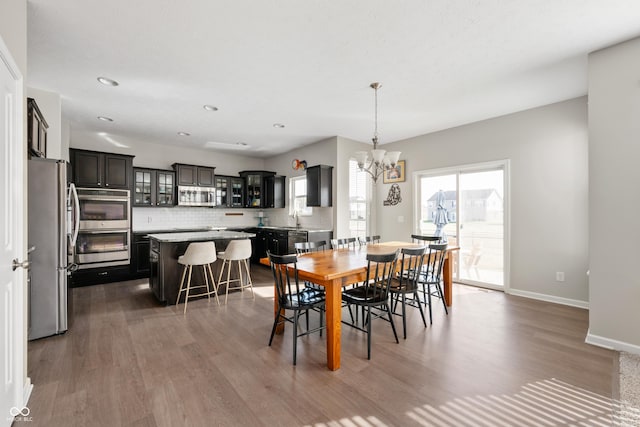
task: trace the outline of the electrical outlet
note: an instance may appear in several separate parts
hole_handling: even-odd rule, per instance
[[[560,282],[564,282],[565,280],[565,273],[563,272],[556,272],[556,281]]]

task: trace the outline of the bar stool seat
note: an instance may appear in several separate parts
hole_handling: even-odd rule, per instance
[[[248,260],[251,256],[252,252],[251,241],[248,239],[243,239],[230,241],[224,252],[218,252],[218,258],[223,260],[218,280],[218,287],[222,284],[226,284],[225,299],[225,305],[227,302],[229,289],[240,289],[243,293],[245,288],[250,288],[255,300],[255,294],[252,286],[252,282],[248,264]],[[238,266],[238,278],[231,279],[232,262],[236,262]],[[222,281],[222,277],[226,267],[227,270],[226,279]],[[244,275],[246,280],[243,280],[243,270],[245,271]],[[237,283],[234,285],[231,283]]]
[[[182,292],[185,292],[184,313],[186,314],[188,299],[191,297],[204,296],[205,294],[208,298],[214,293],[219,306],[218,291],[218,286],[216,285],[210,264],[216,261],[216,251],[214,242],[194,242],[189,244],[184,254],[178,258],[178,263],[184,266],[180,287],[176,301],[176,306],[180,299]],[[192,272],[193,266],[202,266],[205,283],[191,287]],[[191,289],[205,288],[206,290],[195,295],[191,295]],[[185,278],[187,278],[186,287],[185,286]],[[211,290],[209,281],[211,281]]]

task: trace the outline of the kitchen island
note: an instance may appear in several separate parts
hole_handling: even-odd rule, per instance
[[[256,234],[236,231],[200,231],[198,232],[178,232],[151,234],[148,235],[150,243],[150,270],[149,285],[158,300],[167,304],[175,304],[179,289],[182,267],[178,262],[178,257],[184,254],[190,242],[214,241],[217,253],[223,251],[231,240],[254,238]],[[204,281],[200,269],[194,269],[192,280],[199,283]]]

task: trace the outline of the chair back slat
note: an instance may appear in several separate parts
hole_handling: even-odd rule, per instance
[[[293,254],[285,255],[277,255],[267,252],[270,262],[271,269],[276,287],[276,289],[281,307],[290,307],[293,303],[293,299],[300,291],[300,286],[298,278],[297,259],[297,255]],[[291,274],[289,268],[293,270]]]
[[[400,270],[398,274],[398,279],[401,285],[405,285],[407,288],[411,285],[416,285],[423,266],[426,247],[422,247],[418,248],[401,248],[401,261]]]
[[[447,247],[447,243],[437,243],[435,244],[431,244],[427,247],[427,251],[425,253],[425,259],[423,269],[426,277],[420,279],[430,283],[438,283],[442,280],[442,276]]]
[[[298,255],[305,253],[311,252],[324,251],[326,246],[326,241],[322,240],[323,241],[307,242],[298,242],[294,244],[295,250]]]
[[[424,235],[412,234],[411,237],[415,243],[422,244],[427,244],[432,243],[439,242],[443,239],[439,236],[431,235]]]
[[[397,251],[389,254],[367,254],[367,272],[366,279],[363,283],[364,291],[367,299],[377,300],[387,298],[391,282],[392,277],[395,272],[398,253]]]
[[[358,241],[361,247],[370,243],[380,243],[380,238],[382,238],[378,235],[374,235],[372,236],[360,237],[359,236]]]
[[[349,238],[335,239],[331,239],[331,243],[332,249],[355,249],[357,240],[354,236]]]

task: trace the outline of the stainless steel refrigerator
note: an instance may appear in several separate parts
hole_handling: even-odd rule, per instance
[[[68,329],[71,300],[68,285],[68,272],[73,266],[69,260],[69,247],[77,235],[77,215],[73,215],[77,201],[73,184],[67,184],[67,161],[60,160],[33,158],[28,161],[28,217],[29,273],[29,321],[28,336],[30,340],[63,333]]]

